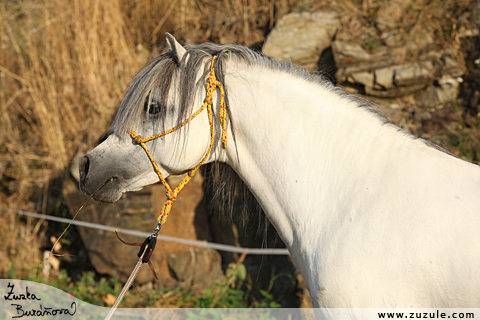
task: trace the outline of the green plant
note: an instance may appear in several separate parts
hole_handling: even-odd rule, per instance
[[[363,48],[369,52],[372,53],[383,45],[381,43],[378,39],[372,38],[367,39],[362,45]]]
[[[268,288],[265,290],[260,289],[259,291],[263,298],[263,299],[257,302],[256,303],[256,307],[261,308],[280,308],[283,306],[282,305],[275,301],[272,292],[271,292],[273,288],[274,283],[278,278],[282,277],[286,277],[290,278],[292,282],[295,282],[291,274],[281,273],[275,275],[275,270],[272,270],[272,272]]]
[[[129,291],[121,307],[164,307],[187,308],[275,308],[282,307],[279,303],[275,301],[271,292],[275,280],[283,276],[292,276],[284,274],[272,275],[269,287],[265,290],[259,290],[263,298],[259,301],[248,299],[251,295],[250,288],[242,289],[242,285],[246,278],[246,268],[241,262],[229,264],[224,281],[219,283],[214,283],[200,294],[195,292],[188,288],[178,287],[171,290],[164,288],[141,293],[134,289]],[[72,280],[64,269],[50,273],[49,277],[45,277],[42,272],[42,265],[39,260],[36,264],[25,264],[19,272],[12,269],[7,273],[15,278],[46,284],[66,292],[85,302],[101,306],[110,306],[103,300],[109,293],[116,297],[120,293],[122,285],[117,279],[106,277],[100,277],[93,272],[85,272],[76,280]]]

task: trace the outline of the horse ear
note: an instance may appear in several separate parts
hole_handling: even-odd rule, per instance
[[[166,40],[168,45],[173,52],[176,58],[177,62],[180,62],[186,52],[186,51],[183,46],[180,45],[177,41],[170,33],[166,33]]]

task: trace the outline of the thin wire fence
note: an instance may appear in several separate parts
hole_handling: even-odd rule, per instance
[[[210,248],[216,250],[235,253],[242,253],[247,249],[248,249],[247,253],[255,255],[289,255],[288,249],[270,248],[272,249],[264,248],[246,248],[216,243],[206,242],[180,238],[163,235],[158,235],[157,237],[159,241],[167,241],[200,247]],[[0,207],[0,210],[6,212],[11,212],[20,215],[28,216],[40,219],[64,223],[94,229],[112,232],[116,232],[140,237],[148,237],[151,233],[127,229],[103,225],[90,222],[75,220],[42,214],[21,210],[12,209]]]

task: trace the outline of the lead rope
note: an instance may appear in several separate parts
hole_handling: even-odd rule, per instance
[[[210,154],[214,143],[213,104],[213,93],[218,87],[220,91],[219,116],[222,133],[221,140],[223,149],[226,149],[227,135],[226,124],[227,114],[226,110],[224,89],[222,85],[217,79],[215,73],[215,63],[218,56],[214,56],[212,60],[210,71],[210,75],[207,80],[207,84],[205,101],[201,108],[195,112],[192,116],[184,121],[180,124],[168,130],[146,138],[143,138],[133,130],[129,132],[134,141],[144,149],[162,183],[166,190],[166,200],[160,214],[157,219],[157,223],[152,234],[141,244],[128,243],[120,239],[123,242],[130,245],[142,245],[138,254],[139,260],[115,302],[104,320],[110,319],[137,275],[144,263],[148,263],[156,276],[149,260],[155,247],[158,233],[163,225],[166,221],[171,210],[173,203],[177,198],[178,194],[195,175],[199,168],[203,164]],[[187,175],[173,191],[159,170],[158,166],[152,156],[145,143],[176,131],[183,127],[200,114],[204,109],[207,109],[210,131],[210,144],[205,155],[198,165],[188,171]]]

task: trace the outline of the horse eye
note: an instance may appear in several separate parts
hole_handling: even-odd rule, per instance
[[[161,110],[161,108],[159,104],[157,103],[151,103],[148,110],[148,113],[153,115],[154,114],[158,114]]]
[[[158,114],[162,109],[161,105],[158,103],[154,101],[151,101],[150,104],[148,98],[145,102],[145,111],[149,110],[148,111],[149,114],[152,115]]]

